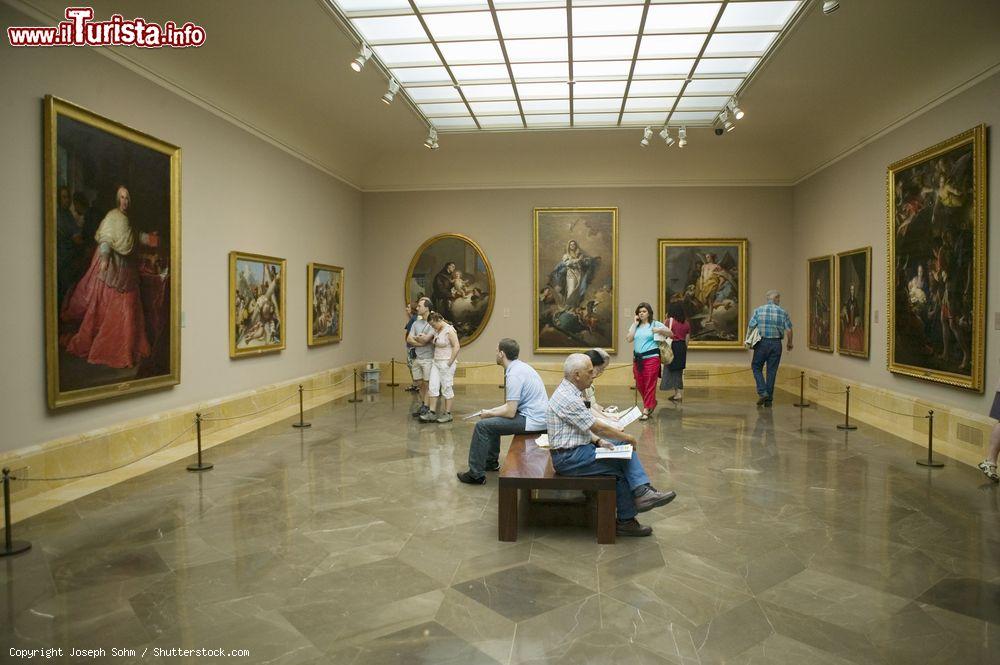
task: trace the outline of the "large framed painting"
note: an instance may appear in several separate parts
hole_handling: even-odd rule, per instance
[[[982,124],[961,134],[888,166],[888,349],[887,366],[892,372],[981,392],[984,388],[987,209],[986,127]]]
[[[308,263],[307,270],[307,346],[317,346],[341,341],[343,336],[343,267],[316,263]]]
[[[596,208],[535,208],[534,213],[534,349],[536,353],[560,353],[581,352],[594,347],[601,347],[614,354],[617,342],[617,274],[618,208]]]
[[[229,335],[230,357],[235,358],[280,351],[286,347],[285,326],[285,303],[286,259],[234,251],[229,253]]]
[[[407,270],[404,294],[405,302],[413,302],[424,296],[431,298],[433,310],[439,312],[455,327],[461,345],[466,346],[480,336],[490,319],[494,302],[495,284],[492,268],[482,248],[471,238],[459,234],[445,233],[430,238],[421,245],[414,255]]]
[[[747,306],[747,257],[748,243],[746,239],[659,239],[658,244],[658,318],[663,319],[671,303],[680,303],[691,327],[690,347],[706,349],[743,349],[743,337],[748,321]]]
[[[834,259],[833,255],[828,255],[809,259],[807,271],[808,301],[809,318],[808,323],[808,345],[810,349],[832,353],[833,349],[832,317],[833,291]]]
[[[836,298],[838,317],[837,353],[867,359],[870,353],[871,247],[866,247],[837,254],[837,294]]]
[[[44,227],[46,352],[48,406],[53,409],[175,385],[180,382],[180,148],[55,97],[44,97]]]

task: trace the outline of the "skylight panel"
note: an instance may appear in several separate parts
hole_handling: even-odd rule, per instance
[[[574,61],[608,60],[632,59],[635,49],[636,37],[573,37],[573,55]]]
[[[470,115],[465,117],[432,118],[431,122],[436,128],[455,129],[476,129],[476,123]]]
[[[421,44],[414,44],[379,46],[372,47],[374,51],[382,62],[388,67],[405,66],[434,66],[442,64],[433,46],[427,42]]]
[[[430,86],[426,87],[405,87],[407,95],[416,103],[429,102],[461,101],[461,97],[457,89],[452,86]]]
[[[675,110],[679,111],[710,110],[719,111],[726,105],[730,98],[726,96],[689,96],[685,95],[677,104]]]
[[[484,116],[476,117],[483,128],[522,128],[523,124],[520,115],[510,115],[506,116]]]
[[[752,71],[758,61],[758,58],[719,58],[715,59],[703,59],[699,61],[694,73],[695,76],[720,75],[744,75]]]
[[[422,10],[431,10],[477,8],[488,9],[488,2],[485,0],[415,0],[418,9]]]
[[[352,23],[359,32],[369,44],[387,43],[396,43],[410,41],[426,41],[427,36],[422,25],[416,16],[394,16],[363,18],[352,19]]]
[[[589,78],[627,78],[631,66],[631,62],[627,60],[620,60],[618,61],[596,61],[574,62],[573,69],[573,75],[575,80],[579,80]]]
[[[722,3],[680,3],[664,5],[651,5],[648,12],[644,28],[645,34],[662,33],[689,32],[708,32],[714,23]]]
[[[624,95],[626,81],[620,81],[594,82],[577,82],[574,86],[574,97],[620,97]]]
[[[591,112],[617,112],[621,109],[622,101],[621,97],[600,99],[580,98],[574,98],[574,112],[578,113]]]
[[[463,65],[451,67],[452,72],[459,83],[484,82],[509,82],[510,78],[506,65]]]
[[[518,82],[517,87],[518,94],[522,101],[526,99],[555,99],[568,98],[569,94],[569,87],[568,83],[559,83],[555,82],[541,83],[524,83]]]
[[[683,80],[632,80],[629,91],[630,97],[639,95],[658,96],[662,96],[675,95],[679,94],[683,84]]]
[[[695,34],[669,35],[645,35],[640,42],[639,58],[694,58],[700,53],[707,34]]]
[[[412,11],[408,0],[336,0],[336,4],[345,12],[365,11],[405,10]]]
[[[626,112],[649,111],[658,111],[665,115],[673,106],[675,98],[671,97],[641,97],[635,98],[631,97],[627,100],[625,110]]]
[[[536,10],[499,11],[497,14],[503,39],[537,37],[565,37],[567,33],[567,15],[565,9],[544,9]]]
[[[622,117],[622,125],[661,125],[665,123],[667,118],[667,111],[657,113],[624,113]]]
[[[519,113],[517,102],[513,100],[508,101],[480,102],[474,102],[470,103],[473,113],[479,116],[480,114],[493,115],[515,114]]]
[[[686,95],[692,94],[711,95],[731,95],[736,92],[742,82],[742,79],[730,79],[710,79],[694,80],[690,82],[685,90]]]
[[[504,63],[503,56],[499,41],[445,42],[438,45],[448,65],[469,64],[479,64]]]
[[[568,38],[556,38],[554,39],[537,39],[515,40],[505,39],[505,44],[510,62],[533,62],[564,61],[568,60]]]
[[[414,67],[412,68],[397,68],[393,70],[393,74],[399,83],[403,84],[414,83],[451,83],[451,79],[447,71],[444,67]]]
[[[444,116],[461,115],[468,116],[468,109],[464,103],[443,103],[419,104],[419,109],[429,118]]]
[[[435,40],[440,41],[474,39],[496,39],[497,35],[491,14],[487,12],[462,12],[458,13],[424,14],[423,17],[429,29]]]
[[[567,81],[569,74],[568,63],[511,64],[512,70],[516,81],[535,79],[553,79]]]
[[[710,123],[714,121],[722,109],[705,112],[674,112],[671,116],[670,123]]]
[[[550,115],[536,115],[524,116],[528,127],[555,126],[566,126],[570,124],[570,114],[552,114]]]
[[[692,60],[638,60],[636,62],[633,74],[636,77],[644,77],[686,76],[690,71],[694,61]]]
[[[782,29],[790,19],[799,5],[799,1],[790,0],[786,1],[740,2],[730,2],[723,14],[716,30],[722,31],[738,29],[742,30],[753,29]]]
[[[569,113],[569,101],[567,97],[566,99],[530,100],[522,100],[521,105],[525,114],[532,113]]]
[[[573,34],[581,36],[590,35],[631,34],[638,34],[643,9],[642,5],[627,6],[584,8],[574,7],[572,11]]]
[[[618,119],[618,112],[613,113],[587,114],[574,113],[574,125],[579,126],[613,126],[617,125]]]
[[[776,38],[778,33],[772,32],[756,32],[754,33],[738,33],[714,34],[709,41],[704,53],[705,56],[759,56],[764,54]]]
[[[478,100],[506,100],[515,98],[513,86],[508,83],[506,84],[466,85],[462,85],[462,92],[469,101]]]

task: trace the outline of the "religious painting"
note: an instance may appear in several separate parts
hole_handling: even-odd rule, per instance
[[[984,388],[987,210],[986,126],[981,125],[888,166],[888,370],[896,373],[982,392]]]
[[[52,409],[176,385],[180,380],[180,148],[54,97],[44,97],[44,209],[46,353],[48,406]]]
[[[493,309],[495,286],[492,268],[485,254],[478,244],[470,238],[459,234],[445,233],[430,238],[420,246],[413,257],[407,270],[404,297],[406,302],[414,302],[425,296],[431,299],[431,309],[438,312],[455,327],[461,345],[465,346],[478,338],[487,325]]]
[[[535,208],[534,213],[534,349],[536,353],[552,353],[565,354],[600,347],[612,353],[616,352],[617,334],[617,264],[618,208]]]
[[[307,346],[316,346],[341,341],[343,336],[343,268],[319,263],[308,263],[307,270]]]
[[[234,358],[280,351],[286,347],[285,336],[285,298],[286,259],[234,251],[229,253],[229,317],[230,357]]]
[[[680,303],[691,327],[689,347],[713,350],[743,349],[743,340],[748,321],[747,306],[747,239],[660,239],[658,245],[658,318],[663,319],[671,304]]]
[[[832,255],[808,259],[807,279],[809,320],[808,318],[808,345],[810,349],[827,352],[833,352],[832,335],[832,316],[834,259]]]
[[[842,355],[847,355],[865,358],[869,358],[870,334],[870,293],[871,271],[871,247],[866,247],[837,254],[837,295],[836,299],[838,316],[837,352]]]

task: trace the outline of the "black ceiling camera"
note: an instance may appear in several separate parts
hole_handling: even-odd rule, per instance
[[[722,127],[716,127],[714,130],[715,136],[719,136],[723,135],[724,131]]]

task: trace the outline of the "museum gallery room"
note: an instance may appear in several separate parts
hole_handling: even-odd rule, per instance
[[[0,661],[331,664],[963,665],[1000,663],[1000,287],[1000,232],[990,230],[989,202],[1000,198],[991,131],[1000,120],[1000,1],[969,0],[96,0],[80,6],[55,0],[0,0],[0,175],[6,234],[0,250],[7,280],[2,386],[0,569]]]

